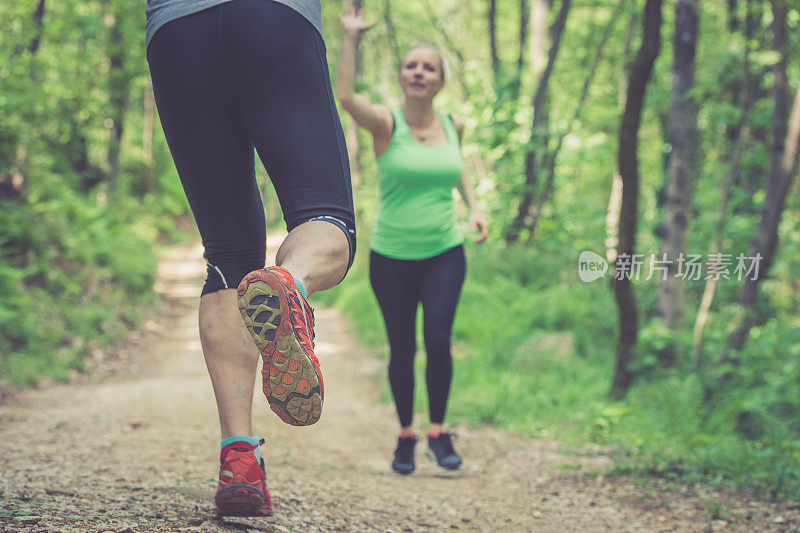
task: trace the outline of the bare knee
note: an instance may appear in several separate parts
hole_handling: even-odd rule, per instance
[[[350,253],[350,245],[348,240],[342,232],[335,229],[332,233],[337,238],[332,238],[330,256],[332,262],[343,271],[341,277],[343,278],[349,265]]]
[[[342,280],[349,266],[350,245],[344,232],[336,225],[323,221],[309,221],[293,229],[281,245],[276,256],[276,263],[285,268],[294,276],[303,280],[307,294],[331,288]]]

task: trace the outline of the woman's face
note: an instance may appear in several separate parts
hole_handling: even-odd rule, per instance
[[[440,91],[444,84],[441,59],[436,50],[428,47],[414,48],[408,52],[402,62],[398,77],[401,87],[407,98],[432,98]]]

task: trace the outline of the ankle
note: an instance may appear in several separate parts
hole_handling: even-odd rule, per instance
[[[225,448],[225,447],[237,442],[243,442],[248,444],[252,446],[259,446],[259,438],[242,435],[235,435],[221,440],[221,448]]]
[[[259,438],[241,435],[236,435],[221,440],[220,447],[220,463],[224,462],[225,458],[232,449],[241,452],[252,451],[257,463],[263,467],[261,456],[261,446],[265,441]]]
[[[297,287],[298,290],[304,299],[307,299],[306,290],[303,282],[301,278],[300,277],[292,276],[294,282]]]
[[[446,432],[442,424],[431,424],[431,425],[428,431],[428,436],[431,438],[438,438],[442,434]]]

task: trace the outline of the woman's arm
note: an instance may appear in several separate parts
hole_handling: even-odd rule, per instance
[[[470,210],[469,224],[472,231],[479,231],[481,235],[476,239],[476,243],[481,243],[488,237],[488,224],[477,205],[474,188],[465,164],[461,179],[457,187],[462,198]],[[453,122],[456,128],[460,143],[463,137],[464,124],[460,117],[456,115],[452,115]]]
[[[347,12],[340,14],[340,19],[344,32],[343,44],[336,70],[336,78],[335,82],[337,97],[343,107],[353,118],[356,123],[372,133],[375,143],[375,151],[382,153],[391,140],[393,123],[391,113],[385,106],[374,104],[365,96],[355,93],[355,83],[356,61],[359,40],[364,33],[373,27],[376,23],[366,23],[363,19],[363,10],[350,6]]]

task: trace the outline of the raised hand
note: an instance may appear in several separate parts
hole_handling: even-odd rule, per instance
[[[363,19],[363,8],[357,8],[351,4],[345,13],[340,13],[339,18],[344,31],[347,36],[359,37],[367,31],[375,26],[376,22],[367,23]]]

